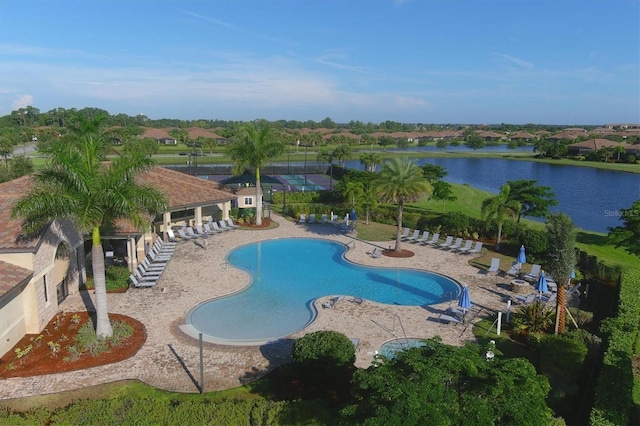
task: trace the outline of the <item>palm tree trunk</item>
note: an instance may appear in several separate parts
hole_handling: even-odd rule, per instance
[[[394,250],[395,251],[397,252],[401,250],[401,238],[402,230],[403,208],[403,201],[399,201],[398,213],[397,220],[397,227],[396,242]]]
[[[498,232],[496,246],[496,251],[499,251],[502,234],[502,222],[499,222],[498,225]]]
[[[558,283],[560,284],[557,289],[556,308],[556,313],[555,334],[563,333],[565,329],[566,318],[565,317],[565,286],[562,284],[564,280],[559,280]]]
[[[260,178],[260,169],[256,167],[256,225],[262,225],[262,198]]]
[[[92,266],[96,300],[96,333],[98,337],[104,338],[113,336],[113,330],[108,315],[104,256],[103,247],[102,249],[99,227],[94,227],[92,234]]]

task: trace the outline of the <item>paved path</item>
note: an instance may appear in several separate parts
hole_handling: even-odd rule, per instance
[[[183,392],[198,392],[199,368],[199,348],[197,340],[183,334],[178,327],[185,322],[185,314],[201,301],[241,290],[250,281],[247,274],[226,264],[225,256],[232,249],[247,242],[286,237],[305,237],[326,238],[349,244],[348,259],[363,264],[424,269],[441,273],[468,285],[475,308],[472,317],[480,310],[482,316],[506,308],[505,302],[512,294],[503,286],[507,280],[493,276],[487,276],[468,264],[470,257],[427,247],[405,244],[417,255],[403,259],[384,257],[374,259],[366,254],[376,245],[387,249],[391,243],[386,241],[378,244],[363,242],[343,233],[338,225],[298,225],[272,213],[280,227],[267,230],[235,230],[211,237],[206,251],[194,242],[180,243],[157,286],[150,289],[132,289],[122,294],[108,294],[109,311],[130,316],[145,324],[148,334],[147,341],[135,356],[122,362],[73,372],[24,378],[13,378],[0,381],[0,399],[58,392],[125,379],[136,379],[165,390]],[[394,315],[400,317],[407,336],[422,338],[440,335],[445,343],[459,345],[472,340],[471,326],[441,324],[435,319],[449,304],[421,307],[389,306],[366,300],[359,304],[344,300],[331,309],[323,309],[322,304],[332,296],[328,295],[315,301],[319,315],[311,325],[290,337],[296,338],[312,331],[329,329],[339,331],[350,337],[361,339],[355,365],[364,369],[371,364],[375,352],[384,342],[402,334]],[[289,360],[291,339],[274,344],[245,347],[204,344],[205,391],[214,391],[236,387],[261,377],[276,366]],[[68,297],[61,307],[66,311],[86,310],[85,300],[78,294]]]

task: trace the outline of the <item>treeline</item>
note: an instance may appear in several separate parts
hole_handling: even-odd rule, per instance
[[[102,115],[107,117],[106,122],[107,126],[119,126],[123,127],[138,126],[157,128],[177,128],[184,129],[192,127],[198,127],[206,129],[234,129],[245,122],[241,121],[214,119],[204,119],[184,120],[167,118],[157,119],[151,119],[143,114],[131,116],[123,113],[111,114],[102,108],[88,107],[80,109],[72,108],[66,109],[60,107],[44,112],[32,106],[13,110],[10,114],[0,117],[0,127],[27,127],[31,128],[47,126],[65,128],[79,116],[90,119],[97,116]],[[283,129],[324,129],[347,130],[356,135],[377,132],[400,132],[477,129],[505,132],[521,131],[535,132],[542,131],[555,132],[574,125],[550,125],[529,123],[522,125],[501,123],[497,124],[480,125],[457,123],[405,123],[388,120],[380,123],[364,122],[353,120],[347,123],[337,123],[328,117],[320,121],[308,120],[304,121],[294,120],[276,120],[271,123]],[[589,129],[598,127],[581,125],[580,128]]]

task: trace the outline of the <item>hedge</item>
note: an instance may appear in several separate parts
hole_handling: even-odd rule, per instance
[[[633,349],[640,321],[640,270],[629,270],[624,272],[620,281],[620,291],[617,317],[608,319],[602,323],[601,330],[608,338],[608,346],[603,358],[603,363],[596,386],[593,405],[590,416],[590,424],[595,425],[627,425],[632,404],[632,395],[634,380],[632,365]]]

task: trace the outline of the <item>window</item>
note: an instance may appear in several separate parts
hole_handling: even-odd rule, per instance
[[[46,277],[47,276],[43,276],[43,280],[44,298],[45,302],[48,302],[47,282]]]
[[[253,205],[253,197],[245,197],[244,200],[244,204],[245,206],[249,205]]]

